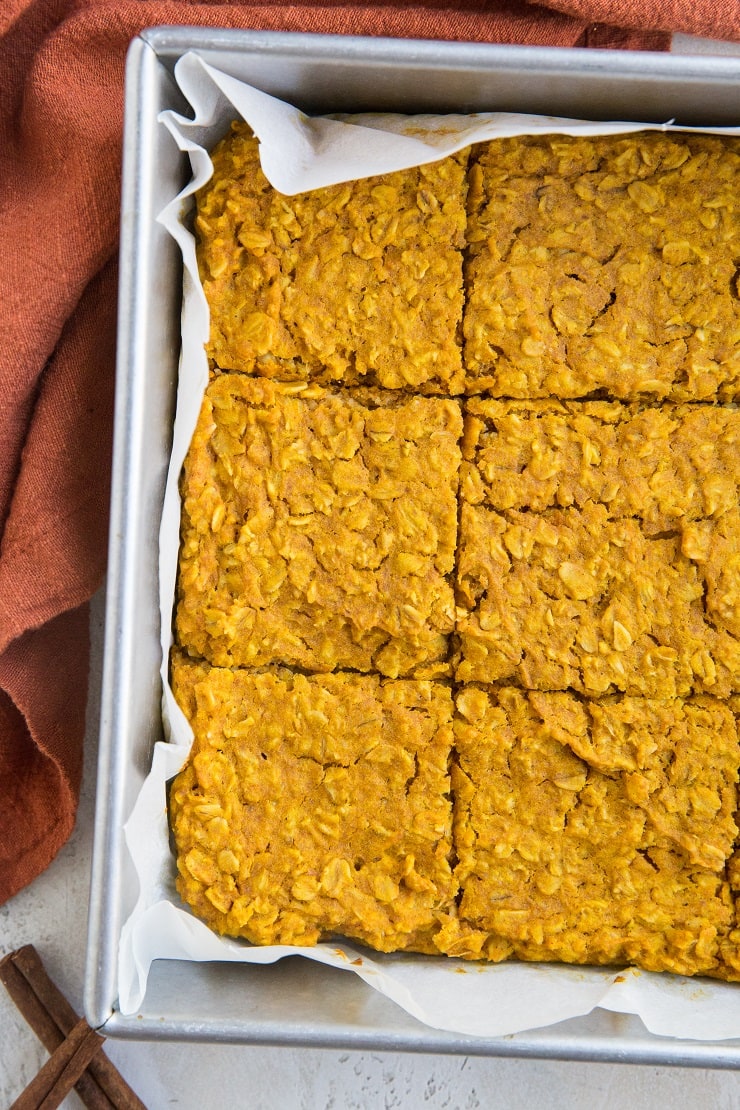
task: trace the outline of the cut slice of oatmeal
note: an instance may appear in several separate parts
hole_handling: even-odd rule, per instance
[[[626,405],[616,402],[497,401],[472,398],[466,405],[460,489],[463,505],[458,561],[459,630],[464,654],[457,677],[467,680],[517,679],[525,686],[544,689],[575,688],[593,696],[615,688],[649,696],[685,695],[695,690],[724,696],[740,683],[740,450],[740,413],[734,407],[710,405]]]
[[[636,698],[615,698],[586,702],[572,695],[470,687],[458,692],[455,742],[458,764],[452,768],[456,806],[454,832],[461,896],[458,919],[452,916],[436,940],[442,951],[467,958],[545,960],[598,964],[633,964],[648,970],[668,970],[682,974],[719,974],[737,979],[740,973],[723,965],[722,948],[726,947],[734,916],[726,868],[738,832],[734,821],[740,752],[734,718],[728,707],[717,699],[659,701]]]
[[[584,398],[597,391],[622,399],[735,400],[740,396],[740,303],[736,284],[740,242],[740,139],[655,132],[624,136],[571,137],[559,135],[509,138],[473,147],[469,176],[464,360],[467,392],[522,398]]]
[[[183,514],[176,626],[179,645],[219,666],[259,666],[278,662],[320,672],[341,668],[422,677],[448,673],[449,636],[454,624],[453,568],[457,525],[457,490],[462,422],[459,403],[450,399],[414,397],[388,391],[328,391],[301,383],[284,385],[233,374],[215,376],[208,388],[182,477]]]
[[[740,504],[740,410],[731,406],[696,404],[660,405],[627,405],[617,402],[505,401],[472,397],[466,402],[461,483],[462,496],[468,504],[484,504],[494,509],[536,512],[567,507],[583,508],[589,503],[604,505],[610,519],[638,518],[647,534],[683,529],[698,522],[715,520]]]
[[[481,505],[462,505],[458,567],[458,629],[461,655],[456,674],[459,682],[512,680],[531,690],[575,690],[592,697],[617,691],[649,697],[682,697],[701,692],[723,697],[740,688],[740,610],[738,606],[740,513],[736,510],[723,513],[708,531],[684,529],[649,536],[634,517],[611,520],[606,506],[587,502],[582,509],[547,510],[541,514],[518,511],[496,512]]]
[[[740,685],[740,413],[735,408],[709,405],[635,406],[603,402],[504,401],[471,398],[466,404],[460,489],[462,504],[458,562],[459,631],[462,655],[457,674],[462,681],[517,680],[528,688],[577,690],[592,696],[615,690],[648,696],[685,696],[694,691],[725,696]]]
[[[345,674],[306,676],[279,669],[257,673],[210,668],[173,654],[172,690],[194,729],[195,739],[190,758],[170,789],[170,819],[177,850],[178,889],[184,901],[214,930],[259,944],[313,944],[334,934],[354,938],[382,951],[401,949],[435,951],[431,938],[440,916],[452,910],[456,888],[450,865],[452,813],[448,764],[452,740],[452,702],[449,688],[432,682],[382,680],[376,676]]]
[[[216,366],[283,380],[298,379],[399,388],[450,395],[462,392],[461,324],[462,320],[462,249],[464,242],[467,150],[433,164],[320,189],[290,197],[275,192],[261,171],[257,142],[245,124],[235,123],[229,135],[213,150],[214,177],[198,192],[196,226],[200,275],[212,317],[208,354]]]

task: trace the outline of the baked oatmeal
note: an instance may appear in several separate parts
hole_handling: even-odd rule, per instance
[[[717,518],[740,504],[740,409],[711,405],[629,405],[613,402],[504,401],[472,397],[466,404],[460,493],[467,504],[484,504],[497,510],[517,510],[541,513],[551,508],[584,507],[588,502],[605,506],[610,519],[637,518],[648,535],[674,530],[696,532],[697,523]]]
[[[525,688],[574,689],[591,697],[618,690],[634,695],[670,697],[702,692],[725,696],[740,685],[740,411],[730,407],[699,405],[630,406],[604,402],[501,401],[474,398],[467,403],[461,474],[462,505],[458,557],[459,630],[462,656],[456,677],[464,681],[518,680]]]
[[[275,192],[261,171],[257,142],[245,124],[237,123],[213,152],[214,176],[198,193],[196,224],[200,276],[212,316],[208,353],[216,367],[276,378],[412,389],[449,395],[462,392],[462,361],[460,343],[467,150],[430,165],[320,189],[291,197]]]
[[[305,383],[281,384],[237,374],[214,376],[207,390],[181,481],[183,508],[176,628],[179,645],[219,666],[260,666],[277,662],[319,672],[342,668],[427,678],[449,672],[449,639],[454,623],[453,572],[457,524],[457,489],[462,419],[457,401],[406,395],[389,391],[330,391]]]
[[[740,615],[737,541],[740,534],[740,513],[730,510],[705,527],[648,535],[634,517],[612,520],[605,505],[587,503],[582,507],[531,513],[520,511],[497,512],[480,505],[462,505],[458,567],[458,631],[462,653],[456,676],[460,682],[510,680],[532,690],[574,690],[591,697],[618,691],[638,696],[669,698],[704,692],[723,697],[740,688]]]
[[[740,840],[737,827],[740,699],[740,413],[729,404],[740,396],[737,195],[740,141],[690,135],[498,140],[433,165],[289,198],[275,192],[261,173],[255,138],[239,123],[213,154],[215,176],[198,196],[198,262],[211,313],[211,379],[180,483],[184,508],[171,684],[195,734],[194,750],[169,794],[181,897],[215,931],[257,943],[310,945],[340,934],[384,951],[405,950],[498,961],[509,958],[615,964],[740,980]]]
[[[725,871],[738,831],[734,820],[740,751],[732,712],[717,699],[699,698],[690,702],[621,698],[590,702],[568,695],[468,687],[457,694],[454,837],[461,896],[458,918],[451,917],[436,939],[446,953],[469,958],[543,960],[598,964],[635,964],[643,969],[740,977],[740,972],[724,967],[720,950],[734,924],[732,897]]]
[[[170,819],[176,845],[181,898],[214,930],[259,944],[311,944],[339,933],[381,950],[434,950],[431,938],[440,916],[453,907],[456,888],[450,865],[452,820],[448,763],[452,739],[452,700],[448,688],[432,682],[382,680],[377,676],[346,674],[307,676],[280,669],[260,673],[211,668],[174,655],[172,669],[173,690],[196,734],[191,756],[170,789]]]
[[[740,302],[738,298],[740,139],[648,132],[625,136],[571,137],[556,135],[502,139],[475,147],[469,174],[464,362],[467,392],[522,398],[579,398],[599,391],[621,399],[736,400],[740,394]]]
[[[735,913],[733,927],[720,944],[720,952],[724,965],[728,971],[728,977],[740,979],[740,837],[735,844],[735,848],[728,861],[727,868],[727,877],[735,909]],[[735,717],[736,726],[740,732],[740,695],[733,695],[727,701],[728,707]],[[740,799],[736,799],[735,823],[740,827]]]

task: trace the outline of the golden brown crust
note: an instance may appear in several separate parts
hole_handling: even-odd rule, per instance
[[[734,916],[732,927],[720,943],[720,953],[722,965],[719,971],[714,977],[723,979],[740,980],[740,835],[735,842],[734,850],[727,863],[726,874],[734,906]],[[740,735],[740,695],[733,695],[725,702],[733,715]],[[740,829],[740,799],[736,793],[734,821]]]
[[[192,725],[196,738],[187,764],[174,781],[170,795],[170,817],[178,854],[178,889],[182,897],[214,930],[261,944],[311,944],[338,933],[380,949],[434,950],[430,939],[439,917],[451,910],[456,889],[450,865],[452,820],[448,765],[452,739],[450,690],[433,682],[383,681],[376,676],[348,675],[302,676],[281,669],[259,673],[211,668],[174,655],[172,667],[172,686]]]
[[[736,399],[740,396],[740,305],[737,294],[737,262],[740,237],[737,195],[740,141],[709,136],[642,133],[637,135],[576,138],[555,135],[499,140],[475,148],[469,178],[467,294],[464,320],[466,391],[513,397],[584,397],[600,389],[617,398]]]
[[[735,920],[725,869],[738,831],[734,821],[740,750],[733,716],[726,705],[710,697],[687,702],[625,698],[590,703],[565,692],[554,694],[470,687],[458,693],[455,741],[458,763],[454,769],[456,874],[462,894],[458,918],[451,917],[436,942],[446,953],[470,958],[544,960],[599,964],[633,963],[645,969],[739,977],[723,965],[720,948]]]
[[[462,393],[462,361],[458,335],[462,318],[462,246],[464,241],[467,150],[430,165],[287,197],[271,189],[260,168],[257,143],[245,124],[234,124],[231,134],[213,151],[214,177],[198,194],[197,231],[201,280],[211,309],[211,334],[208,352],[217,367],[277,378],[373,385],[447,394]]]
[[[286,386],[233,374],[215,376],[208,388],[182,478],[183,516],[176,626],[179,643],[189,651],[222,666],[282,663],[321,672],[341,668],[426,677],[448,672],[448,641],[454,622],[453,570],[457,522],[456,497],[461,416],[458,404],[451,400],[366,391],[334,393],[301,382]]]

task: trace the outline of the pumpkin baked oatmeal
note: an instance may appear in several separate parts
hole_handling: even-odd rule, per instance
[[[740,140],[663,134],[573,139],[552,136],[497,141],[430,166],[289,198],[274,192],[260,172],[256,141],[241,124],[213,152],[215,175],[198,196],[198,258],[211,313],[211,377],[181,480],[183,507],[171,685],[196,735],[191,755],[171,788],[170,811],[182,899],[216,931],[260,944],[309,944],[341,934],[383,951],[402,950],[480,958],[623,965],[740,980],[740,844],[737,791],[740,762],[740,409],[740,301],[738,296]]]
[[[549,509],[600,504],[606,508],[610,519],[637,518],[648,535],[674,530],[689,533],[683,546],[690,546],[699,535],[698,522],[715,520],[740,504],[740,408],[715,405],[627,405],[617,402],[504,401],[471,397],[466,404],[460,494],[468,504],[484,504],[497,510],[517,510],[541,513]]]
[[[740,978],[740,970],[725,965],[721,947],[727,947],[736,919],[726,869],[738,831],[734,820],[740,751],[732,712],[716,698],[698,698],[690,702],[621,698],[589,703],[567,693],[554,694],[469,687],[458,693],[453,778],[456,805],[454,831],[461,898],[458,917],[452,916],[435,941],[448,954],[496,961],[511,958],[598,964],[634,964],[645,969]]]
[[[462,422],[459,403],[449,399],[411,396],[389,391],[331,391],[305,383],[279,384],[238,374],[222,374],[210,381],[181,479],[183,503],[176,625],[177,641],[188,653],[220,666],[259,666],[276,663],[325,672],[340,668],[428,678],[449,672],[449,638],[454,626],[453,572],[457,524],[457,490]]]
[[[197,195],[196,229],[200,275],[212,317],[208,354],[217,367],[276,378],[412,389],[449,395],[462,392],[462,361],[460,343],[467,150],[434,164],[321,189],[289,198],[274,191],[261,171],[256,140],[244,123],[233,123],[231,132],[213,151],[214,176]]]
[[[726,937],[721,941],[720,950],[724,964],[732,974],[732,978],[740,978],[740,843],[736,839],[735,848],[727,863],[727,876],[735,909],[734,926]],[[740,734],[740,695],[734,695],[727,700],[728,707],[733,714]],[[736,802],[735,822],[740,829],[740,797]]]
[[[457,569],[461,658],[456,677],[464,681],[516,680],[529,689],[573,689],[593,697],[615,691],[654,697],[686,696],[694,691],[726,696],[740,687],[740,451],[740,411],[727,407],[696,405],[642,407],[602,402],[507,402],[473,399],[467,405],[461,476],[462,505]]]
[[[723,698],[740,687],[740,613],[738,607],[738,543],[740,516],[737,510],[724,513],[705,536],[701,529],[649,535],[635,518],[610,519],[606,506],[588,503],[581,509],[548,510],[540,514],[512,511],[500,513],[479,505],[462,507],[458,569],[460,605],[457,625],[461,648],[458,681],[512,680],[529,689],[574,690],[592,697],[618,691],[634,695],[667,698],[705,692]]]
[[[452,739],[452,703],[449,688],[432,682],[382,680],[377,676],[346,674],[307,676],[277,669],[260,673],[211,668],[175,655],[172,662],[172,687],[196,735],[190,758],[171,786],[169,815],[177,849],[178,889],[185,902],[217,932],[246,938],[256,944],[311,944],[339,933],[383,950],[435,951],[431,938],[440,917],[453,907],[456,888],[450,864],[452,819],[448,764]]]
[[[469,175],[464,362],[467,392],[522,398],[579,398],[599,391],[621,399],[734,400],[740,396],[740,302],[738,298],[740,139],[703,135],[650,133],[579,138],[556,135],[504,139],[474,147]]]

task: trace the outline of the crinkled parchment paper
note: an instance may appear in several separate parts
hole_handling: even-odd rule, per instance
[[[524,964],[479,965],[442,957],[368,955],[349,946],[325,943],[314,948],[256,947],[217,936],[179,904],[166,818],[165,784],[184,764],[193,736],[172,695],[167,682],[180,517],[177,481],[209,375],[204,345],[208,335],[208,311],[198,278],[193,237],[180,219],[193,192],[210,177],[211,165],[206,149],[212,147],[237,115],[248,121],[260,140],[262,165],[273,186],[288,194],[436,160],[477,140],[520,133],[553,132],[584,135],[645,130],[642,123],[597,123],[495,113],[469,116],[413,117],[382,115],[311,119],[298,110],[207,66],[195,53],[180,59],[175,76],[195,112],[192,121],[169,111],[161,119],[191,160],[194,179],[159,217],[181,246],[184,260],[183,340],[174,441],[160,534],[160,585],[165,727],[170,740],[155,746],[153,765],[125,829],[127,841],[140,880],[140,899],[123,929],[120,948],[119,1001],[122,1014],[136,1013],[144,996],[150,963],[157,958],[265,963],[296,954],[353,972],[425,1024],[465,1035],[498,1036],[540,1027],[590,1012],[595,1007],[639,1015],[649,1030],[658,1035],[713,1040],[740,1037],[740,987],[641,972]]]

